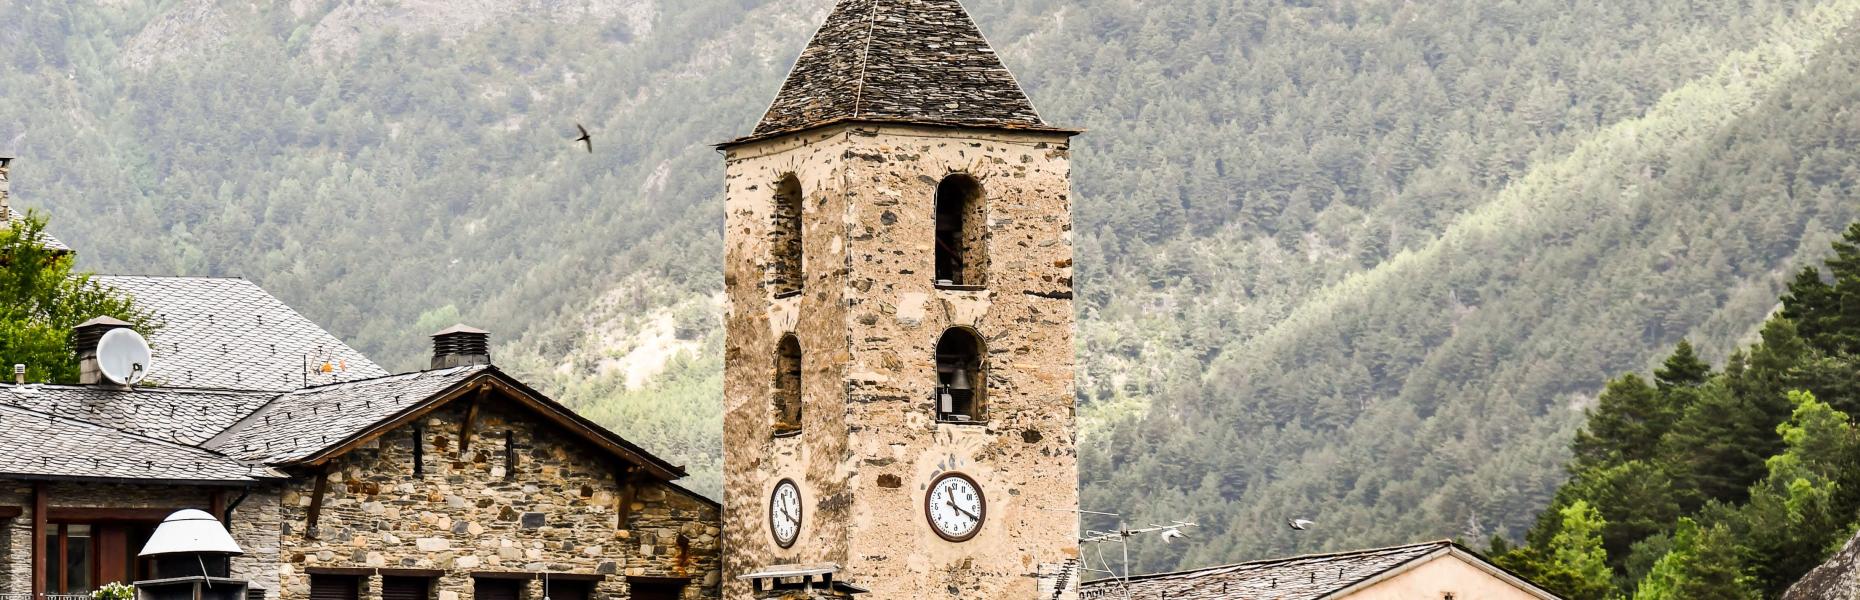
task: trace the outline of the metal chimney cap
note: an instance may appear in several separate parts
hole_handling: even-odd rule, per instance
[[[171,554],[226,554],[237,555],[244,554],[243,550],[233,539],[221,522],[205,511],[193,509],[185,509],[171,514],[160,524],[138,556],[143,557]]]
[[[456,324],[432,335],[431,337],[435,337],[459,334],[484,335],[489,335],[489,332],[475,328],[462,324]]]
[[[133,327],[133,325],[124,321],[111,317],[107,316],[98,316],[76,326],[74,329],[81,329],[98,326],[116,328]]]

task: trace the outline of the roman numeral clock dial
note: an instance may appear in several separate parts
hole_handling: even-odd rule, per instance
[[[785,479],[778,483],[771,497],[769,509],[770,531],[778,545],[784,549],[791,548],[797,540],[802,518],[802,509],[801,498],[796,484],[791,480]]]
[[[950,473],[937,478],[932,484],[926,497],[926,516],[933,529],[944,539],[954,542],[964,542],[976,536],[986,518],[986,500],[979,486],[968,476],[956,473]]]

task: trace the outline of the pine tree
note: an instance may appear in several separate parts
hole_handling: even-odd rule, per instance
[[[1571,445],[1575,455],[1574,466],[1578,469],[1604,468],[1630,460],[1643,460],[1653,457],[1654,447],[1648,440],[1659,440],[1679,418],[1679,407],[1671,405],[1667,396],[1634,373],[1609,382],[1599,398],[1596,406],[1589,411],[1587,423]]]
[[[1682,339],[1661,368],[1655,371],[1656,384],[1662,392],[1681,387],[1694,387],[1704,384],[1711,376],[1711,366],[1698,357],[1690,341]]]

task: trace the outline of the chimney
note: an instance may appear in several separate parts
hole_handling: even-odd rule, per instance
[[[490,365],[491,359],[489,351],[488,332],[460,324],[451,327],[432,335],[434,352],[430,367],[435,370],[465,366]]]
[[[13,367],[13,371],[16,385],[26,385],[27,365],[23,364],[15,364]]]
[[[105,382],[98,358],[98,345],[104,335],[112,330],[132,327],[129,323],[106,316],[100,316],[83,323],[74,328],[73,346],[78,356],[80,364],[79,384],[84,385],[97,385]]]
[[[0,157],[0,225],[10,220],[10,210],[8,201],[10,193],[10,167],[11,157]]]

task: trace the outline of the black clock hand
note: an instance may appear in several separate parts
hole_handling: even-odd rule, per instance
[[[945,503],[950,507],[976,521],[981,521],[979,516],[964,509],[958,505],[953,500],[949,500]]]

